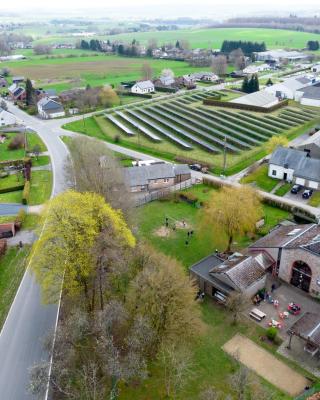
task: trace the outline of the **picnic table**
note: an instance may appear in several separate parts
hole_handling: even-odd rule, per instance
[[[268,324],[269,327],[274,327],[278,329],[281,329],[282,328],[282,324],[279,322],[273,319],[271,319],[271,320]]]

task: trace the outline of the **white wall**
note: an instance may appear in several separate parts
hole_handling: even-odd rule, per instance
[[[302,98],[300,102],[301,102],[302,105],[311,106],[320,107],[320,99],[318,100],[314,99]]]
[[[290,182],[292,182],[294,178],[293,176],[294,170],[290,169],[287,169],[277,165],[271,164],[269,164],[268,176],[272,178],[279,179],[281,180],[284,179],[284,174],[287,173],[287,177],[286,180]],[[273,173],[271,172],[276,171],[276,175],[271,174]]]

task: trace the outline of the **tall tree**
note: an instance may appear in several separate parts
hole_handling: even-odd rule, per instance
[[[247,75],[245,75],[244,80],[243,78],[241,90],[245,93],[249,93],[250,88],[249,87],[249,80]]]
[[[266,147],[267,151],[269,154],[273,152],[276,148],[280,146],[284,147],[288,146],[289,141],[288,140],[285,136],[281,135],[275,135],[270,138],[266,144]]]
[[[227,58],[223,55],[219,55],[215,57],[214,57],[212,61],[212,71],[219,76],[222,76],[226,74],[227,70]]]
[[[34,102],[34,89],[31,80],[28,78],[26,81],[25,87],[26,91],[26,105],[29,106],[33,104]]]
[[[239,187],[228,187],[226,186],[213,194],[209,201],[205,210],[205,225],[212,225],[212,234],[219,238],[222,243],[220,244],[227,244],[226,249],[229,252],[235,237],[246,233],[255,231],[256,227],[256,222],[261,218],[262,210],[260,200],[256,192],[250,187],[245,186]]]
[[[149,63],[145,62],[142,65],[141,69],[141,73],[142,79],[147,80],[153,79],[152,78],[153,74],[153,70]]]

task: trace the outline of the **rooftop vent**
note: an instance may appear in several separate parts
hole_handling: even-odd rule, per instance
[[[298,234],[301,230],[300,228],[296,228],[294,229],[287,234],[289,236],[294,236]]]

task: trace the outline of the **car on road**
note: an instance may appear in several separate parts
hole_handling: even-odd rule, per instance
[[[304,199],[308,199],[312,196],[313,192],[313,189],[307,189],[303,192],[302,196]]]
[[[208,168],[206,167],[204,167],[199,164],[193,164],[189,165],[190,166],[188,167],[192,170],[204,173],[205,174],[209,173],[208,172]]]
[[[296,194],[301,191],[302,187],[301,185],[296,184],[292,187],[291,192],[292,194]]]

